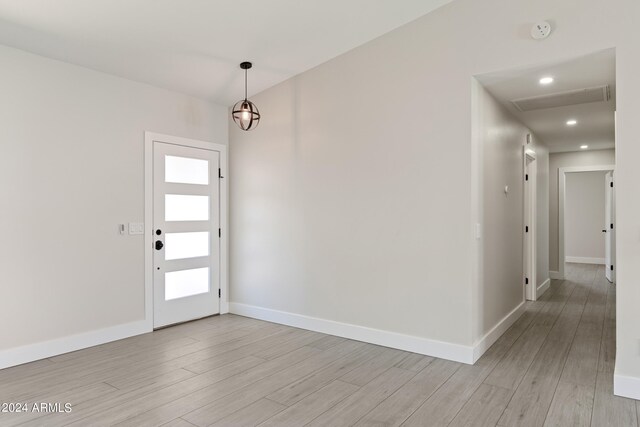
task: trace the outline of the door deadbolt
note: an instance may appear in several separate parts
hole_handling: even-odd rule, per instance
[[[155,248],[156,250],[160,250],[162,249],[164,245],[162,241],[158,240],[155,243]]]

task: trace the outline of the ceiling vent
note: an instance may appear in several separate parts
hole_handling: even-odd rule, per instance
[[[596,102],[609,101],[611,96],[609,85],[595,87],[575,90],[527,98],[523,98],[511,101],[514,106],[521,112],[558,107]]]

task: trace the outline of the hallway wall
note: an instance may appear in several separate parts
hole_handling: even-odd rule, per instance
[[[537,265],[538,284],[543,283],[548,277],[547,263],[548,257],[548,225],[548,207],[545,211],[548,195],[548,150],[535,135],[492,96],[481,84],[473,80],[474,139],[478,144],[478,154],[480,159],[479,202],[481,206],[481,259],[479,263],[481,282],[478,296],[482,306],[476,332],[477,336],[483,336],[524,302],[523,264],[524,190],[523,152],[527,135],[532,133],[532,141],[526,148],[536,153],[537,171],[537,212],[535,228],[539,261]],[[510,190],[505,194],[506,185]]]
[[[559,213],[558,208],[558,171],[560,167],[583,166],[610,165],[615,164],[615,149],[609,149],[607,150],[594,150],[574,152],[558,153],[551,153],[549,157],[549,267],[552,272],[557,272],[559,267],[559,244],[558,229],[559,225],[558,218]]]

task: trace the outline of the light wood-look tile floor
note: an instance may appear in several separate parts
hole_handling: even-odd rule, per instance
[[[555,281],[538,302],[527,304],[525,314],[472,366],[231,315],[214,317],[0,371],[0,402],[27,402],[72,403],[71,413],[0,413],[0,426],[89,426],[98,425],[139,426],[438,426],[638,426],[639,402],[613,396],[612,383],[615,354],[615,287],[605,280],[603,267],[568,264],[566,281]]]

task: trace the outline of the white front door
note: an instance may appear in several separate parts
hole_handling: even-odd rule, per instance
[[[219,152],[203,149],[165,143],[155,141],[153,145],[153,252],[154,329],[219,313],[220,263],[220,245]]]
[[[606,233],[605,238],[605,251],[606,273],[606,278],[613,283],[615,282],[615,190],[614,185],[613,172],[608,172],[605,176],[605,228],[602,230]]]

